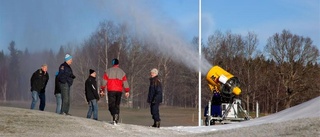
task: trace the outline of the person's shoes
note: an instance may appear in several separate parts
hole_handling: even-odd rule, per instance
[[[65,112],[61,113],[61,115],[70,116],[72,115],[68,113],[63,113]]]
[[[156,121],[154,121],[153,125],[149,126],[150,127],[156,127]]]
[[[116,114],[114,116],[114,122],[117,124],[119,120],[119,116],[120,115]]]
[[[156,121],[155,126],[156,128],[160,128],[160,121]]]

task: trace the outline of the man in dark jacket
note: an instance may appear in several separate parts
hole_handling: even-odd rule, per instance
[[[159,111],[159,106],[161,102],[162,104],[162,88],[160,80],[158,78],[158,71],[155,67],[154,69],[152,69],[150,73],[151,73],[150,83],[148,97],[147,102],[150,103],[150,108],[153,121],[154,119],[154,124],[151,126],[154,127],[159,128],[160,126],[160,120],[161,122]]]
[[[90,75],[89,76],[85,83],[85,91],[86,99],[89,105],[89,109],[86,117],[90,119],[92,115],[92,111],[93,113],[93,119],[98,120],[98,106],[97,102],[99,99],[99,97],[97,87],[96,76],[96,72],[94,70],[90,69],[89,72]]]
[[[71,115],[69,114],[70,102],[70,89],[73,83],[73,79],[75,79],[75,77],[70,66],[72,63],[72,56],[68,54],[66,54],[65,58],[65,62],[59,66],[59,72],[58,76],[61,93],[62,101],[61,114],[66,115]]]
[[[56,72],[55,81],[54,96],[55,94],[56,100],[56,106],[57,104],[56,109],[56,113],[60,114],[61,112],[61,103],[62,105],[61,92],[59,82],[58,76],[59,72]]]
[[[45,90],[47,83],[49,79],[49,73],[48,75],[47,70],[48,68],[46,64],[43,64],[41,67],[41,69],[36,70],[33,74],[30,81],[31,81],[31,86],[32,98],[31,109],[34,109],[39,97],[40,101],[39,110],[43,111],[45,107],[46,100],[45,99]]]

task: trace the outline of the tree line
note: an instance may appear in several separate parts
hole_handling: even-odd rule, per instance
[[[72,100],[71,102],[76,104],[85,103],[84,84],[89,74],[89,69],[95,69],[97,73],[97,80],[100,85],[103,73],[107,68],[111,67],[111,59],[118,58],[120,62],[120,67],[126,72],[131,91],[130,99],[123,99],[123,103],[129,107],[140,108],[145,108],[149,106],[146,102],[149,82],[149,73],[152,68],[158,68],[160,77],[163,85],[163,105],[169,106],[188,107],[198,107],[198,72],[191,70],[181,63],[176,61],[170,56],[159,53],[150,46],[155,42],[151,39],[146,40],[133,34],[128,25],[124,24],[117,24],[112,21],[103,21],[92,34],[79,45],[68,44],[60,46],[59,51],[55,52],[49,49],[44,51],[30,52],[26,49],[23,51],[16,48],[16,43],[13,41],[8,44],[9,54],[5,54],[2,49],[0,53],[0,97],[1,101],[31,101],[30,80],[32,73],[44,63],[48,64],[50,79],[46,90],[47,102],[55,102],[54,93],[54,78],[59,66],[64,60],[64,56],[67,52],[73,56],[73,60],[72,68],[76,77],[71,92]],[[288,30],[284,30],[269,37],[263,51],[256,50],[259,43],[258,36],[253,32],[249,32],[245,35],[235,34],[230,31],[225,32],[217,31],[208,37],[206,43],[201,43],[202,47],[202,53],[205,59],[213,65],[218,65],[240,79],[242,92],[239,97],[242,101],[242,105],[246,110],[251,111],[255,110],[255,103],[259,102],[260,111],[266,113],[273,113],[298,104],[319,96],[320,94],[320,83],[319,46],[314,45],[310,38],[297,35],[292,33]],[[202,108],[210,100],[212,95],[205,79],[206,72],[202,72]],[[198,38],[194,37],[189,43],[193,46],[197,53]],[[103,99],[105,103],[108,100]]]

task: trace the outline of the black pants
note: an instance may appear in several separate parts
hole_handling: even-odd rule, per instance
[[[109,110],[112,116],[115,116],[113,115],[118,114],[119,116],[120,110],[120,104],[121,100],[122,92],[108,91],[108,102]]]
[[[152,103],[151,102],[150,107],[152,118],[154,121],[160,121],[161,119],[160,118],[159,109],[159,105],[161,104],[157,103]]]

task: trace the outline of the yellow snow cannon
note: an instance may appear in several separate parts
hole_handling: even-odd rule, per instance
[[[222,68],[218,66],[213,66],[208,72],[206,78],[208,82],[209,88],[213,91],[215,90],[220,92],[221,94],[226,96],[231,97],[235,95],[240,95],[241,91],[241,90],[239,87],[240,83],[237,77],[235,77],[231,74]]]

